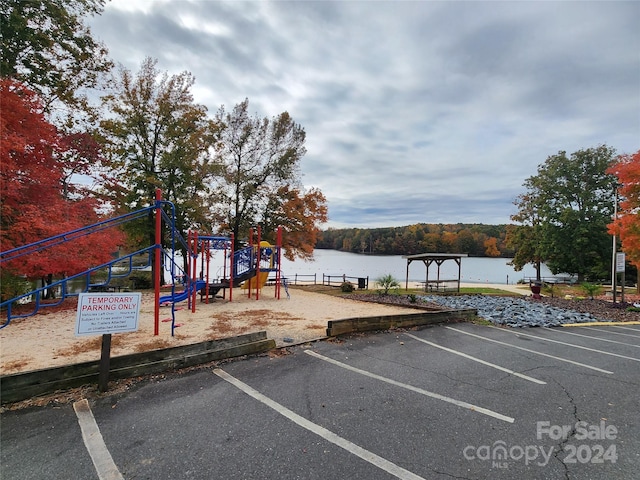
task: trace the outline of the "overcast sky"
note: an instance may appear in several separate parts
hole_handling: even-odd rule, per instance
[[[640,150],[640,2],[519,2],[335,1],[257,2],[197,0],[111,0],[102,15],[88,21],[95,36],[107,45],[113,60],[136,73],[146,55],[158,59],[158,68],[173,74],[186,70],[197,77],[193,96],[213,114],[222,104],[228,110],[248,97],[252,114],[272,117],[286,110],[307,132],[307,152],[302,161],[303,185],[319,187],[327,199],[331,227],[377,227],[429,223],[510,223],[516,196],[524,191],[522,185],[550,155],[607,144],[623,154]]]

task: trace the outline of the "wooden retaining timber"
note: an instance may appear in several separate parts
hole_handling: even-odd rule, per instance
[[[222,359],[264,352],[275,348],[275,341],[267,339],[265,330],[230,338],[203,342],[196,344],[174,347],[110,358],[109,379],[127,378],[187,367]],[[5,404],[19,401],[36,396],[98,382],[100,361],[96,360],[67,366],[38,370],[30,372],[0,376],[0,403]]]
[[[362,332],[380,330],[386,330],[392,328],[403,328],[450,322],[460,320],[464,321],[473,319],[477,317],[477,310],[473,309],[463,309],[465,310],[425,311],[417,313],[395,315],[364,317],[359,317],[328,322],[327,336],[336,336],[356,332]]]

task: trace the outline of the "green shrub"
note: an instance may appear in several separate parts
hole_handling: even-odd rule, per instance
[[[545,295],[549,295],[553,298],[558,294],[560,289],[556,284],[552,283],[545,283],[543,287],[542,291]]]
[[[417,301],[417,296],[414,294],[409,294],[408,297],[410,303],[416,303]]]
[[[15,275],[3,269],[0,273],[0,300],[3,301],[8,300],[29,292],[32,288],[29,282],[24,277]]]
[[[134,272],[127,278],[130,280],[131,284],[133,290],[138,290],[149,289],[153,288],[153,281],[151,272]]]
[[[354,291],[355,289],[354,285],[351,283],[346,281],[342,283],[340,288],[343,293],[350,293]]]
[[[585,282],[581,284],[581,287],[585,294],[589,296],[591,300],[595,298],[593,297],[599,294],[600,294],[602,287],[599,285],[593,284],[586,282]]]
[[[391,288],[398,288],[401,286],[396,279],[390,274],[386,274],[378,278],[375,282],[382,288],[385,295],[387,294]]]

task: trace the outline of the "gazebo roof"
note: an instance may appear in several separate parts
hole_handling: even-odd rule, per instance
[[[427,260],[431,259],[434,260],[439,259],[443,260],[460,258],[464,257],[468,257],[468,254],[461,254],[439,253],[423,253],[419,254],[403,256],[402,258],[413,261],[414,260]]]
[[[456,281],[458,293],[460,290],[461,264],[461,259],[468,256],[468,254],[431,253],[423,253],[421,254],[409,255],[401,257],[407,259],[407,265],[405,283],[405,289],[408,289],[409,266],[412,261],[422,261],[426,267],[425,291],[430,284],[431,283],[435,284],[436,290],[448,283]],[[448,260],[454,260],[458,266],[458,275],[456,279],[442,280],[440,278],[440,265]],[[429,281],[429,266],[434,262],[437,264],[438,278],[433,282]]]

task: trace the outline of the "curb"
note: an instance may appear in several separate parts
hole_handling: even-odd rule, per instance
[[[457,320],[469,320],[477,317],[477,309],[463,309],[461,310],[429,311],[423,311],[418,313],[365,317],[358,317],[328,322],[327,336],[331,337],[356,332],[363,332],[379,330],[387,330],[393,328],[402,328],[451,322]]]
[[[269,351],[275,347],[275,341],[267,338],[265,331],[216,340],[110,358],[109,379],[119,379],[160,372],[192,366],[218,360]],[[12,403],[34,397],[98,382],[100,360],[22,373],[0,376],[0,404]]]
[[[591,322],[573,323],[561,324],[562,327],[568,327],[589,326],[611,326],[634,325],[640,325],[640,321],[629,321],[625,322],[615,321],[608,322]]]

